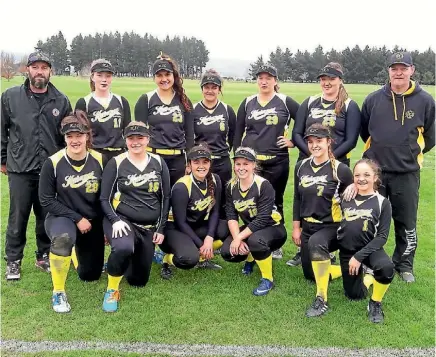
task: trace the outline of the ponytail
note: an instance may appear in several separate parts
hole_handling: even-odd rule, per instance
[[[343,84],[341,82],[339,89],[338,96],[335,105],[335,111],[336,115],[339,115],[344,105],[346,100],[348,99],[348,94]]]

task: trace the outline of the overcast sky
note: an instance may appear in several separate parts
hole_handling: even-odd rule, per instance
[[[133,31],[143,36],[147,32],[162,39],[167,35],[192,36],[204,40],[212,58],[255,60],[260,53],[266,56],[278,46],[284,48],[288,47],[293,51],[300,49],[312,51],[319,43],[327,50],[333,47],[339,50],[356,45],[385,46],[391,48],[396,44],[412,50],[425,50],[430,46],[436,51],[436,0],[430,0],[297,0],[264,0],[260,2],[253,0],[141,0],[136,1],[128,0],[75,0],[71,1],[53,0],[21,0],[17,1],[3,1],[0,10],[2,14],[0,25],[1,49],[12,52],[25,53],[31,52],[39,39],[43,40],[61,30],[69,43],[75,35],[114,31]]]

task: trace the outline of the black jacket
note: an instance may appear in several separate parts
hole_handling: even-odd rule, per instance
[[[375,92],[371,93],[365,100],[362,107],[361,137],[366,144],[363,156],[377,161],[384,172],[404,173],[418,171],[422,166],[423,154],[431,150],[435,145],[435,100],[415,82],[411,81],[410,87],[405,93],[398,95],[392,92],[389,84]]]
[[[3,93],[1,99],[1,165],[6,164],[7,172],[20,173],[39,173],[45,160],[65,146],[64,139],[59,130],[61,120],[71,112],[71,105],[67,97],[56,89],[50,82],[48,86],[48,93],[40,107],[29,88],[29,78],[23,85],[10,88]]]

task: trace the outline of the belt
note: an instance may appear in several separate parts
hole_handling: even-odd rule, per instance
[[[132,224],[140,228],[147,230],[151,229],[155,227],[154,225],[143,225],[135,223]]]
[[[163,155],[179,155],[183,153],[184,151],[185,150],[175,149],[157,149],[149,147],[147,147],[146,151],[150,152]]]
[[[263,155],[260,154],[256,155],[257,160],[264,161],[272,159],[276,157],[276,155]]]

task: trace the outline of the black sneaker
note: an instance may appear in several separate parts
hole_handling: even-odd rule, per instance
[[[298,250],[294,257],[287,261],[286,264],[286,265],[291,266],[297,266],[301,265],[301,252],[299,251]]]
[[[7,262],[7,266],[6,270],[5,277],[7,281],[20,280],[21,274],[21,261],[19,260],[15,260],[17,261],[13,261]]]
[[[163,263],[162,266],[160,274],[162,279],[169,280],[173,277],[173,273],[171,268],[169,264],[167,263]]]
[[[318,296],[317,296],[310,308],[306,311],[306,317],[316,317],[320,316],[324,314],[328,311],[328,306],[327,304],[322,297]]]
[[[415,282],[415,278],[413,274],[414,273],[408,272],[400,272],[399,274],[402,280],[407,283],[413,283]]]
[[[45,253],[41,255],[39,254],[37,254],[35,265],[36,267],[45,272],[50,273],[50,266],[49,255],[46,253]]]
[[[221,270],[222,268],[221,266],[209,260],[205,260],[201,262],[199,262],[196,266],[196,268],[214,270]]]
[[[384,315],[381,302],[377,302],[371,299],[370,300],[368,306],[368,315],[370,322],[375,323],[382,323],[384,320]]]

